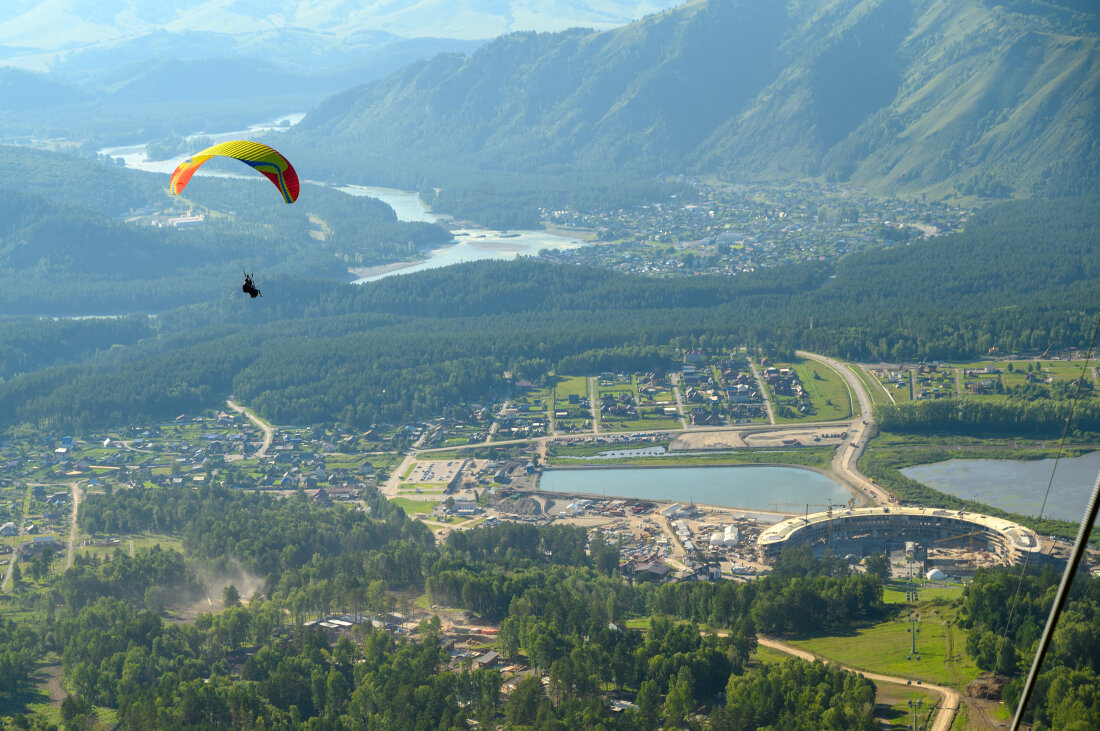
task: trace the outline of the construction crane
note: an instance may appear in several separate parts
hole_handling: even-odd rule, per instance
[[[968,550],[969,566],[972,571],[976,566],[976,561],[974,555],[974,536],[982,536],[985,534],[980,531],[971,531],[967,533],[943,538],[932,541],[933,544],[941,543],[963,539],[968,539],[969,548]]]
[[[834,503],[830,498],[826,504],[803,503],[781,502],[770,502],[768,504],[774,507],[776,512],[784,512],[779,510],[779,506],[804,506],[805,510],[805,516],[808,517],[809,507],[821,507],[826,508],[826,512],[831,516],[833,509],[842,507],[845,503]],[[849,502],[849,506],[854,504],[855,498],[853,497]]]
[[[940,543],[957,540],[965,538],[969,538],[969,548],[972,553],[974,549],[974,542],[973,537],[984,535],[984,533],[980,531],[971,531],[967,533],[933,540],[932,543]]]
[[[801,503],[775,502],[767,503],[775,508],[775,512],[781,512],[778,506],[790,506],[805,505],[804,520],[808,520],[809,507],[822,507],[826,508],[827,522],[827,543],[832,543],[832,521],[834,508],[841,508],[845,503],[834,503],[829,497],[826,504]],[[854,505],[854,496],[849,502],[849,506]]]

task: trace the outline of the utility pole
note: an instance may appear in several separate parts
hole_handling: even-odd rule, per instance
[[[911,642],[910,654],[907,656],[907,660],[912,659],[920,660],[920,656],[915,645],[916,636],[919,632],[919,621],[920,623],[919,613],[914,613],[910,612],[908,616],[907,621],[908,625],[907,630],[910,636]]]
[[[911,710],[913,718],[912,727],[911,725],[912,731],[921,731],[918,727],[918,712],[921,707],[923,699],[916,699],[918,700],[909,699],[908,704]]]

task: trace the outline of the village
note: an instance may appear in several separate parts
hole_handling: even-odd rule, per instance
[[[653,274],[705,274],[730,275],[802,261],[830,261],[860,249],[893,245],[917,238],[942,235],[961,229],[968,213],[939,201],[882,199],[844,186],[804,182],[773,188],[716,187],[690,180],[696,198],[643,205],[636,209],[590,212],[546,209],[541,213],[550,226],[594,232],[597,241],[615,242],[615,246],[587,246],[568,250],[540,252],[541,256],[557,261],[606,267],[623,272]]]

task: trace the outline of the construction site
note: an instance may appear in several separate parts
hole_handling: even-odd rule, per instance
[[[1010,520],[964,511],[915,507],[887,507],[855,508],[850,505],[844,510],[830,506],[828,510],[787,519],[768,527],[757,538],[757,558],[764,563],[773,562],[785,546],[809,546],[819,555],[829,548],[835,554],[861,557],[881,553],[907,552],[909,558],[925,565],[926,570],[936,569],[954,576],[968,576],[981,566],[1019,564],[1029,557],[1033,560],[1050,556],[1035,532]]]

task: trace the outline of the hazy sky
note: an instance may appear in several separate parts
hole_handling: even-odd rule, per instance
[[[8,47],[3,55],[9,60],[46,51],[80,47],[139,35],[159,29],[171,31],[199,30],[232,33],[244,33],[290,27],[308,28],[342,35],[364,30],[381,30],[407,37],[489,38],[516,30],[554,31],[579,25],[600,28],[614,27],[680,3],[667,0],[608,0],[593,2],[572,0],[174,0],[5,0],[0,3],[0,46]]]

